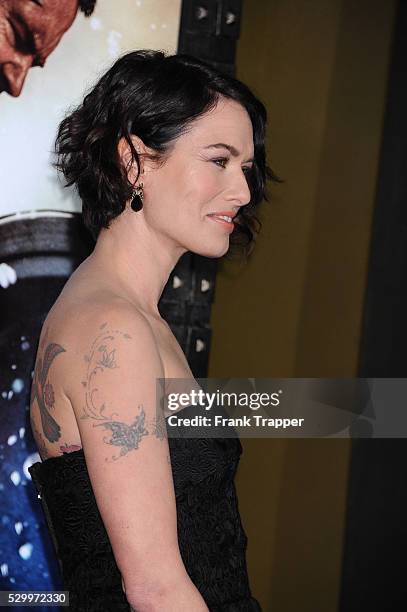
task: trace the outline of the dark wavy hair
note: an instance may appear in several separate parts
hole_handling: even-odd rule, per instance
[[[122,213],[133,192],[133,187],[127,176],[129,167],[136,161],[139,170],[139,157],[131,139],[131,135],[137,135],[145,145],[153,150],[153,158],[164,163],[176,139],[186,131],[196,119],[214,107],[221,96],[235,100],[247,110],[253,126],[254,160],[252,168],[247,175],[251,196],[250,204],[241,207],[235,219],[235,228],[230,237],[231,246],[243,247],[246,254],[250,252],[262,224],[254,212],[263,199],[269,200],[266,193],[266,179],[280,180],[266,164],[265,145],[266,109],[245,84],[234,78],[222,73],[209,64],[186,54],[168,55],[161,51],[149,50],[137,50],[120,57],[88,93],[81,104],[63,120],[59,127],[55,147],[57,158],[55,165],[65,176],[66,186],[75,185],[83,202],[82,214],[84,223],[96,240],[101,228],[108,228],[110,221]],[[118,153],[118,142],[123,137],[127,142],[132,155],[129,166],[124,168]]]

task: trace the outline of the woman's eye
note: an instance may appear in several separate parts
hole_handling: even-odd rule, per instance
[[[223,168],[227,168],[226,167],[227,162],[228,164],[229,158],[218,158],[214,160],[211,161],[217,165]],[[252,169],[252,166],[248,166],[246,167],[242,167],[242,170],[245,176],[249,175]]]
[[[225,168],[226,166],[227,161],[228,163],[228,158],[217,158],[219,159],[212,160],[215,164],[221,166],[219,167]]]

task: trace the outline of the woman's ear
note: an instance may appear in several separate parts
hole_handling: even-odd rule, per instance
[[[133,156],[132,151],[126,138],[122,137],[119,141],[117,149],[120,160],[127,173],[129,182],[133,184],[136,182],[138,172],[137,161]],[[138,155],[138,159],[140,164],[140,175],[144,173],[144,154],[148,151],[141,139],[134,135],[131,138],[132,144]]]

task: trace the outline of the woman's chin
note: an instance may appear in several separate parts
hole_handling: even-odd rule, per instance
[[[221,245],[214,245],[209,248],[207,244],[204,248],[190,249],[196,254],[204,257],[213,258],[220,258],[228,252],[229,248],[229,239]]]

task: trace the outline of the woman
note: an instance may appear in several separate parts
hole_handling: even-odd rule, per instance
[[[263,198],[266,178],[273,176],[265,161],[264,133],[267,111],[244,84],[187,55],[166,56],[161,51],[135,51],[119,59],[60,126],[56,146],[59,167],[69,184],[75,184],[83,202],[83,221],[97,240],[94,251],[72,275],[46,319],[41,335],[31,394],[31,424],[42,460],[30,468],[53,534],[72,610],[124,610],[180,612],[260,610],[259,604],[251,597],[245,561],[246,538],[240,520],[233,480],[242,448],[238,439],[179,439],[166,436],[168,409],[156,412],[156,379],[194,379],[183,352],[157,307],[160,295],[179,257],[188,250],[206,257],[221,257],[228,251],[230,240],[244,236],[249,246],[257,227],[254,210]]]

